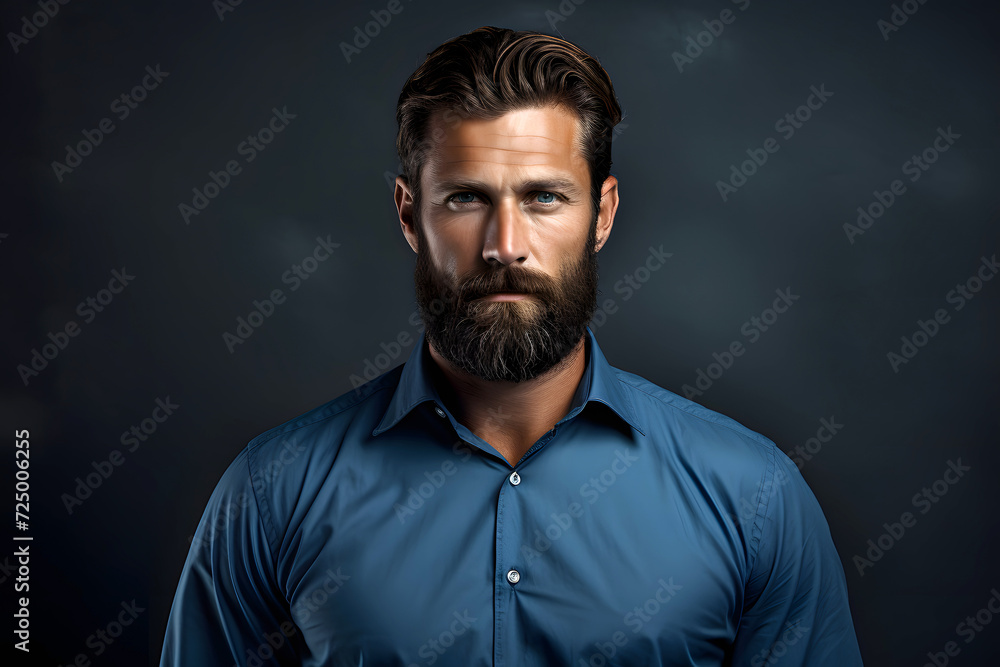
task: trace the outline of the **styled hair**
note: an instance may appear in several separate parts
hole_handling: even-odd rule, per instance
[[[398,126],[396,145],[405,179],[413,192],[415,208],[420,206],[420,175],[426,157],[443,138],[443,130],[429,134],[430,119],[437,112],[442,112],[442,119],[453,126],[467,118],[492,120],[510,111],[561,103],[576,113],[581,122],[580,151],[590,167],[592,201],[595,216],[600,202],[601,186],[610,173],[613,128],[620,122],[622,115],[610,78],[599,62],[578,46],[564,39],[536,32],[484,26],[445,42],[434,50],[406,81],[398,99],[396,115]]]

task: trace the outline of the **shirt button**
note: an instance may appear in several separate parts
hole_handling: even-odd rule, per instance
[[[515,471],[509,476],[509,480],[511,484],[516,486],[521,482],[519,474]]]
[[[515,585],[519,581],[520,577],[519,572],[515,569],[510,569],[507,574],[507,578],[510,583]]]
[[[446,414],[444,410],[438,406],[435,406],[435,412],[439,415],[437,416],[442,417],[442,418],[446,416]]]

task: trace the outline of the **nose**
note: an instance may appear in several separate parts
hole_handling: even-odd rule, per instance
[[[498,262],[505,265],[526,260],[528,254],[529,222],[517,202],[509,198],[503,198],[491,213],[487,224],[482,257],[488,264]]]

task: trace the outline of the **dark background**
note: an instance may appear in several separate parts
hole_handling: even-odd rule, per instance
[[[13,664],[69,664],[82,652],[96,665],[155,665],[179,572],[202,509],[222,471],[253,436],[349,390],[368,360],[387,369],[404,361],[413,345],[391,358],[376,356],[404,331],[414,337],[413,253],[400,232],[388,182],[396,172],[394,104],[404,80],[432,48],[449,38],[486,24],[561,34],[600,58],[626,112],[613,146],[621,203],[611,239],[600,254],[602,297],[616,299],[617,311],[594,329],[610,362],[680,394],[735,340],[747,348],[696,400],[765,434],[787,452],[815,436],[824,417],[844,425],[801,469],[824,508],[845,568],[859,642],[867,665],[921,665],[954,640],[960,650],[954,665],[995,665],[1000,652],[1000,617],[965,642],[956,625],[983,608],[999,583],[997,481],[999,280],[988,281],[960,311],[946,296],[998,251],[998,62],[993,4],[928,0],[885,40],[877,24],[894,12],[890,2],[729,2],[560,1],[483,3],[410,0],[348,64],[341,49],[387,2],[310,4],[245,1],[220,16],[210,0],[178,6],[72,0],[16,51],[5,38],[4,218],[0,227],[3,315],[2,425],[6,431],[1,489],[13,513],[14,430],[30,429],[31,653]],[[221,337],[277,287],[288,297],[232,354]],[[187,225],[177,207],[235,158],[243,170]],[[781,147],[725,202],[715,185],[772,136]],[[107,116],[116,128],[60,182],[51,166]],[[907,189],[853,244],[843,229],[897,178]],[[236,148],[283,107],[297,117],[249,164]],[[26,386],[17,370],[72,320],[80,331]],[[15,542],[0,547],[5,651],[13,641]],[[887,358],[941,307],[950,319],[896,372]],[[853,561],[908,510],[917,520],[862,576]],[[100,656],[86,640],[134,599],[144,611]],[[681,73],[672,58],[727,7],[735,18]],[[939,127],[961,135],[915,183],[902,170],[903,163],[932,145]],[[75,309],[124,267],[135,279],[88,323]],[[117,448],[125,459],[70,515],[63,499]],[[311,253],[319,235],[341,246],[292,292],[281,275]],[[169,75],[122,121],[109,106],[158,65]],[[800,298],[753,343],[740,330],[786,288]],[[822,84],[833,95],[787,140],[774,126]],[[660,245],[674,255],[627,299],[614,286]],[[971,468],[923,515],[911,500],[957,460]],[[180,407],[131,453],[119,440],[167,398]],[[20,32],[39,4],[14,1],[1,11],[3,32]]]

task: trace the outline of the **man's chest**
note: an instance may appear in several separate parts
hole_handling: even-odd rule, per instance
[[[475,457],[461,462],[449,459],[417,469],[386,470],[378,486],[335,495],[314,505],[297,529],[299,546],[282,569],[292,615],[315,656],[313,664],[486,665],[668,665],[670,656],[692,656],[705,664],[720,663],[726,645],[732,640],[742,603],[744,542],[739,525],[713,506],[718,503],[682,476],[674,479],[631,450],[618,446],[603,457],[561,461],[551,455],[543,466],[526,461],[515,474],[498,466],[485,466]]]

